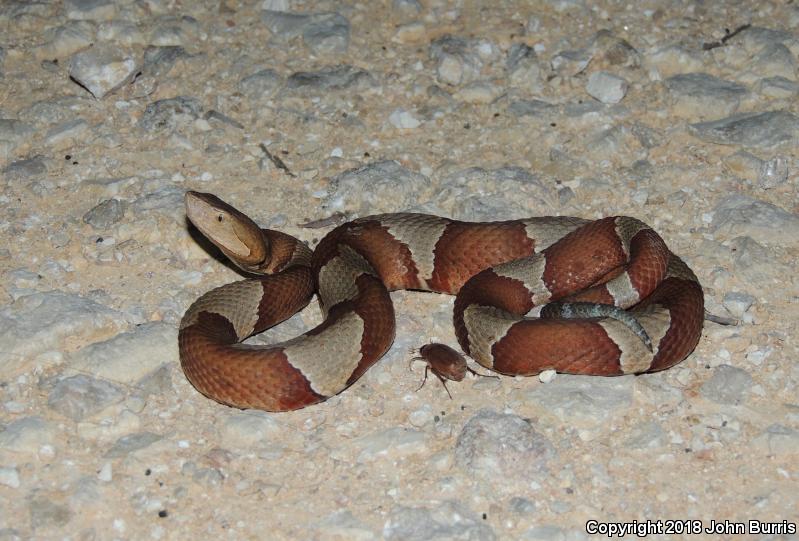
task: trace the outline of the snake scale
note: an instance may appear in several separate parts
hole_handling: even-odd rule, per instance
[[[691,268],[671,252],[658,234],[638,219],[616,216],[592,221],[568,217],[543,217],[492,222],[464,222],[431,215],[403,213],[361,217],[333,228],[313,250],[287,234],[258,227],[251,219],[212,194],[186,192],[187,217],[243,271],[261,276],[227,284],[205,293],[190,306],[179,325],[180,362],[189,381],[201,393],[221,403],[240,408],[287,411],[318,403],[345,390],[389,350],[395,335],[395,315],[389,292],[400,288],[455,294],[453,322],[461,349],[485,368],[507,375],[533,375],[547,369],[568,373],[606,376],[652,372],[674,366],[690,354],[701,337],[704,311],[703,291]],[[242,345],[243,340],[284,320],[305,307],[316,293],[325,318],[321,324],[297,338],[269,346]]]

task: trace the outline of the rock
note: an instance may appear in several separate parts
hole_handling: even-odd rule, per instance
[[[217,487],[222,484],[224,477],[222,473],[219,469],[210,467],[198,468],[193,462],[189,461],[184,463],[181,472],[184,475],[190,475],[193,481],[198,484],[207,487]]]
[[[392,12],[398,15],[405,20],[418,16],[422,12],[423,8],[419,0],[392,0]]]
[[[62,96],[45,100],[39,100],[34,102],[20,111],[19,118],[27,122],[34,124],[41,124],[50,125],[74,119],[76,115],[76,111],[82,111],[88,108],[90,103],[96,101],[83,93],[78,94],[80,95]]]
[[[0,484],[14,489],[19,488],[21,484],[18,469],[14,467],[0,467]]]
[[[544,414],[554,415],[561,421],[573,426],[593,428],[604,424],[606,420],[631,406],[633,389],[635,378],[631,376],[623,376],[612,378],[599,378],[588,376],[574,376],[561,374],[551,383],[537,387],[526,393],[530,401]]]
[[[12,150],[28,139],[35,133],[35,129],[28,123],[15,119],[8,119],[0,118],[0,143],[8,143],[10,151]]]
[[[551,383],[557,376],[557,371],[549,369],[545,370],[538,374],[538,378],[541,383]]]
[[[20,362],[21,358],[31,359],[40,353],[53,349],[61,349],[63,340],[67,337],[74,339],[90,340],[98,334],[105,334],[122,324],[123,319],[119,313],[81,296],[59,291],[39,292],[20,298],[10,306],[0,308],[0,373],[6,377],[14,371],[24,369],[25,364]]]
[[[763,48],[775,43],[790,44],[796,42],[796,35],[789,31],[762,27],[752,25],[740,34],[740,39],[745,49],[751,52],[760,52]]]
[[[3,176],[8,181],[25,180],[46,175],[48,170],[47,161],[44,156],[38,155],[31,158],[24,159],[15,161],[8,165],[3,170]]]
[[[589,65],[593,57],[593,53],[586,49],[577,49],[575,50],[566,50],[560,51],[553,56],[550,62],[552,70],[564,78],[571,78],[583,72]]]
[[[631,44],[624,39],[617,36],[608,30],[601,30],[594,36],[591,47],[593,55],[594,61],[610,67],[633,68],[638,68],[641,63],[641,55]]]
[[[136,387],[140,395],[147,395],[164,396],[174,392],[174,388],[172,384],[172,368],[169,364],[165,364],[156,370],[150,373],[139,381]]]
[[[113,18],[116,14],[116,7],[114,3],[109,0],[65,0],[64,5],[67,18],[75,20],[108,20]]]
[[[224,420],[221,432],[222,437],[228,447],[250,449],[268,443],[271,439],[275,439],[284,428],[268,413],[256,411],[251,411],[232,414]]]
[[[115,407],[110,411],[113,415],[95,419],[87,419],[77,423],[76,430],[78,437],[88,442],[101,445],[118,439],[126,435],[137,431],[141,428],[142,420],[140,416],[129,409],[130,408],[121,407]],[[129,403],[135,404],[138,399],[133,397]]]
[[[789,172],[789,160],[782,156],[777,156],[762,163],[757,176],[757,184],[764,189],[771,189],[784,184],[788,180]]]
[[[535,431],[529,422],[515,415],[498,413],[490,410],[480,410],[466,424],[458,437],[455,450],[455,459],[458,466],[465,469],[468,475],[475,475],[485,480],[500,478],[532,479],[546,470],[546,462],[555,455],[554,448],[544,436]]]
[[[741,236],[748,236],[761,243],[768,245],[796,246],[799,242],[799,216],[784,210],[770,203],[740,194],[733,194],[726,197],[719,202],[714,211],[711,227],[716,238],[725,239]]]
[[[103,201],[86,213],[83,217],[83,222],[88,224],[98,230],[106,230],[121,220],[125,211],[125,206],[123,202],[117,199],[109,199]]]
[[[51,39],[36,49],[36,56],[40,59],[62,59],[70,56],[91,46],[94,40],[94,29],[91,23],[83,21],[73,21],[57,27],[47,34],[51,35]]]
[[[101,99],[134,79],[139,70],[139,66],[136,60],[127,52],[107,45],[103,47],[99,45],[73,56],[70,62],[69,71],[70,77],[90,92],[95,98]]]
[[[116,19],[102,22],[99,26],[97,32],[97,39],[104,42],[112,42],[129,47],[146,45],[147,40],[138,25],[131,21]]]
[[[657,71],[652,76],[659,78],[664,78],[683,73],[701,72],[705,67],[699,52],[679,45],[668,45],[656,49],[646,56],[646,62]]]
[[[517,496],[510,499],[508,503],[508,509],[512,512],[524,516],[532,516],[536,511],[537,507],[534,502],[526,498]]]
[[[506,60],[506,70],[508,74],[509,85],[530,91],[538,91],[543,83],[544,71],[536,53],[533,48],[521,43],[518,43],[511,46],[508,52]]]
[[[260,7],[265,10],[274,11],[280,11],[285,12],[289,11],[290,5],[289,0],[263,0]]]
[[[320,54],[341,54],[346,53],[349,45],[350,35],[350,28],[349,21],[341,15],[335,13],[322,16],[318,16],[303,30],[303,41],[309,49],[315,53]]]
[[[162,213],[171,216],[180,216],[185,194],[184,190],[175,186],[167,186],[144,194],[133,202],[129,207],[137,214],[143,214]]]
[[[55,447],[57,431],[53,423],[38,416],[31,416],[17,419],[9,424],[0,434],[0,449],[35,456],[39,451],[41,447],[47,445]]]
[[[400,108],[393,111],[389,116],[389,123],[396,128],[405,129],[414,129],[420,126],[421,123],[412,113]]]
[[[647,168],[644,161],[646,154],[642,142],[637,133],[626,124],[614,125],[585,138],[585,150],[581,153],[597,162],[610,161],[617,163],[626,163],[636,165],[638,174],[646,174]]]
[[[273,70],[269,69],[263,69],[259,71],[243,78],[239,82],[239,89],[251,99],[257,100],[260,99],[267,99],[273,95],[282,84],[282,77]]]
[[[199,101],[195,98],[179,96],[178,97],[159,100],[148,105],[139,121],[139,125],[144,131],[151,132],[158,132],[166,130],[173,130],[188,123],[192,123],[201,116],[202,111],[202,107]]]
[[[426,404],[424,406],[412,412],[408,415],[408,420],[412,426],[419,428],[429,425],[434,419],[434,415],[430,406]]]
[[[261,20],[269,29],[274,36],[282,40],[288,40],[301,35],[310,22],[312,15],[300,13],[295,13],[279,10],[275,11],[269,10],[264,10],[261,15]]]
[[[750,237],[746,236],[733,237],[728,243],[730,252],[731,260],[735,274],[752,288],[757,289],[761,288],[763,283],[769,283],[775,276],[790,272],[788,267],[779,261],[774,251],[758,243]],[[764,291],[768,295],[771,291]]]
[[[598,115],[603,109],[605,106],[596,100],[576,100],[578,101],[569,102],[561,106],[563,114],[568,117],[580,119],[587,119]]]
[[[767,427],[760,435],[753,439],[752,443],[755,448],[770,455],[781,457],[787,457],[799,455],[799,431],[786,426],[775,423]]]
[[[42,278],[40,274],[32,272],[24,268],[20,268],[8,272],[9,283],[13,283],[15,288],[32,290],[36,288]]]
[[[425,40],[427,36],[427,29],[423,23],[419,22],[410,22],[396,27],[396,30],[392,38],[392,41],[403,44],[412,44],[421,42]]]
[[[173,325],[161,322],[155,322],[140,325],[131,331],[120,334],[108,340],[92,344],[83,348],[71,356],[70,367],[106,380],[127,384],[134,384],[167,363],[177,361],[177,328]]]
[[[34,530],[42,528],[59,528],[63,527],[70,522],[74,514],[72,510],[67,506],[53,501],[42,495],[37,495],[30,500],[27,505],[30,517],[30,522],[31,526]]]
[[[789,79],[795,79],[797,64],[793,54],[784,44],[776,42],[771,42],[762,49],[753,59],[749,66],[749,71],[760,77],[781,77]]]
[[[412,455],[424,454],[428,447],[428,436],[422,431],[400,427],[396,427],[378,431],[363,436],[354,442],[354,449],[357,453],[357,461],[361,463],[374,461],[381,458],[393,461]]]
[[[557,106],[551,104],[537,99],[533,99],[529,100],[519,100],[511,102],[508,107],[508,113],[516,117],[523,116],[529,116],[547,118],[552,115],[557,113]]]
[[[713,374],[701,387],[701,394],[706,398],[714,402],[721,404],[737,405],[743,402],[746,394],[750,391],[753,381],[749,373],[744,370],[725,364],[723,364],[714,369]]]
[[[84,137],[89,128],[88,123],[82,119],[73,119],[53,127],[46,133],[45,143],[50,146],[54,146],[57,148],[67,147],[77,139]]]
[[[586,0],[556,0],[552,2],[552,7],[556,12],[561,13],[571,11],[579,10],[587,8]]]
[[[210,110],[205,113],[204,118],[207,120],[211,120],[216,121],[228,126],[231,126],[240,130],[244,129],[244,125],[239,122],[233,118],[218,111],[214,110]]]
[[[675,75],[663,81],[674,101],[673,109],[676,114],[689,118],[716,118],[733,113],[738,107],[741,101],[747,94],[747,89],[742,85],[721,79],[705,73],[689,73]]]
[[[594,72],[589,76],[586,88],[587,93],[602,103],[613,104],[618,103],[623,99],[626,94],[628,87],[627,81],[622,78],[607,72],[598,71],[600,72]]]
[[[431,43],[429,50],[429,57],[436,62],[436,72],[438,81],[442,83],[455,86],[471,82],[480,78],[484,64],[498,61],[498,52],[494,46],[486,40],[471,39],[448,35],[437,39]]]
[[[724,295],[722,302],[723,305],[732,316],[738,318],[742,318],[746,311],[755,303],[756,299],[751,295],[745,293],[735,292],[730,292]]]
[[[791,112],[783,111],[770,111],[766,112],[739,113],[719,120],[698,123],[689,125],[690,131],[698,138],[708,142],[720,144],[738,144],[746,147],[767,148],[783,143],[795,143],[799,137],[799,117]]]
[[[179,16],[177,15],[164,15],[157,18],[157,24],[151,33],[149,41],[151,45],[165,47],[169,46],[186,47],[200,40],[201,30],[197,20],[188,15]]]
[[[149,432],[141,432],[123,436],[118,439],[108,451],[104,454],[104,458],[120,458],[125,457],[132,453],[144,449],[161,440],[163,436]]]
[[[190,56],[182,46],[150,46],[144,51],[142,73],[157,78],[163,77],[168,74],[178,59],[190,58]]]
[[[352,90],[365,90],[375,84],[374,78],[365,70],[344,64],[325,68],[312,72],[296,72],[288,78],[286,86],[290,89],[325,91]]]
[[[759,80],[756,86],[757,90],[764,96],[768,98],[783,99],[788,99],[796,97],[799,92],[799,83],[783,77],[770,77]]]
[[[374,203],[379,199],[388,198],[393,201],[397,210],[410,208],[416,203],[419,193],[429,184],[429,180],[421,174],[410,171],[394,161],[382,161],[359,168],[346,171],[335,177],[330,182],[331,188],[325,200],[328,209],[332,210],[349,209],[353,203],[358,202],[360,206],[355,210],[373,214],[375,210]]]
[[[643,421],[634,426],[624,442],[625,446],[632,449],[655,449],[663,447],[666,443],[666,436],[660,423],[653,421]]]
[[[769,358],[774,352],[774,349],[769,346],[767,347],[759,347],[756,349],[748,351],[746,355],[746,360],[755,366],[761,366],[765,360]]]
[[[338,54],[346,52],[349,44],[350,30],[349,21],[343,16],[337,13],[322,13],[306,14],[266,10],[262,12],[261,19],[275,37],[285,41],[301,35],[305,45],[315,53],[320,54]]]
[[[755,182],[765,162],[747,151],[741,150],[733,154],[726,156],[723,161],[724,170],[728,173],[743,179]]]
[[[396,506],[391,510],[383,528],[382,535],[388,541],[418,541],[471,540],[492,541],[496,538],[494,533],[488,525],[484,523],[472,512],[462,504],[456,501],[445,501],[435,508]]]
[[[587,541],[591,538],[583,531],[579,530],[568,530],[552,525],[540,525],[527,529],[521,537],[521,541]]]
[[[334,539],[337,538],[355,541],[376,541],[380,539],[380,535],[370,530],[368,526],[357,519],[354,516],[349,510],[342,509],[332,513],[318,522],[317,527],[327,535]]]
[[[498,215],[524,217],[528,214],[521,201],[534,201],[544,206],[548,205],[547,201],[555,196],[553,190],[543,182],[541,178],[520,167],[507,166],[494,169],[485,169],[478,166],[455,171],[445,176],[440,183],[442,187],[435,199],[442,205],[452,206],[454,217],[469,220],[491,220]]]
[[[484,81],[475,81],[462,86],[454,95],[456,99],[462,102],[474,104],[486,104],[491,103],[505,92],[504,88],[492,83]]]
[[[631,134],[636,138],[638,143],[643,147],[647,149],[652,149],[657,147],[664,143],[665,138],[662,132],[644,124],[636,123],[630,127]],[[648,163],[647,161],[639,162],[640,163]]]
[[[112,404],[119,402],[124,398],[125,394],[122,387],[103,380],[98,379],[82,374],[65,378],[58,382],[48,396],[48,406],[57,412],[75,421],[80,421]]]

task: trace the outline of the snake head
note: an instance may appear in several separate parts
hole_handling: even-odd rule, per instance
[[[193,191],[187,191],[185,195],[186,215],[199,231],[223,252],[231,261],[244,270],[258,273],[260,268],[267,264],[270,258],[270,248],[269,243],[262,233],[260,227],[244,214],[212,194]]]

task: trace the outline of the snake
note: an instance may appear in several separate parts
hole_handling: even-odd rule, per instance
[[[294,410],[319,403],[346,390],[388,351],[395,337],[395,312],[389,293],[396,290],[422,290],[454,295],[453,326],[462,352],[487,369],[500,374],[531,376],[546,370],[572,374],[608,376],[654,372],[671,367],[688,357],[700,341],[705,313],[702,287],[690,267],[670,250],[659,234],[636,217],[614,216],[591,220],[573,217],[550,216],[487,222],[469,222],[419,213],[389,213],[356,218],[331,229],[313,249],[287,233],[259,227],[251,218],[213,194],[189,191],[185,194],[186,214],[190,222],[248,277],[207,291],[188,307],[181,321],[178,336],[180,364],[189,382],[203,395],[230,407],[278,412]],[[247,344],[242,341],[283,321],[305,308],[316,294],[324,318],[318,326],[291,340],[269,345]],[[425,348],[434,366],[441,348]]]

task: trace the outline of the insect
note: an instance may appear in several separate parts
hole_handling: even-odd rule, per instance
[[[460,353],[449,346],[437,343],[423,345],[418,351],[419,355],[412,358],[409,365],[419,361],[426,363],[424,377],[416,391],[420,390],[425,384],[430,370],[439,379],[447,392],[451,400],[452,396],[446,384],[447,380],[459,382],[463,380],[467,371],[477,376],[497,378],[499,376],[480,374],[468,366],[465,357]]]

